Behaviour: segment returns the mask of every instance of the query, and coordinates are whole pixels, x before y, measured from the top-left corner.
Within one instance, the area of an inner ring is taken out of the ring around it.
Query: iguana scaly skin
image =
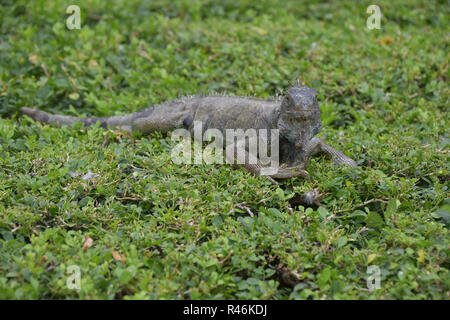
[[[297,83],[289,88],[283,96],[278,98],[263,99],[251,97],[230,96],[220,95],[185,97],[180,99],[152,106],[137,112],[120,116],[96,118],[78,118],[69,116],[55,115],[38,110],[24,107],[21,110],[36,121],[53,124],[57,126],[68,125],[81,121],[86,127],[99,121],[101,126],[105,128],[120,128],[129,132],[139,132],[146,134],[155,131],[166,133],[174,129],[183,128],[193,132],[194,121],[202,121],[203,132],[211,128],[218,129],[225,133],[225,129],[279,129],[279,158],[281,166],[278,172],[267,177],[274,183],[278,183],[273,179],[282,179],[302,176],[311,179],[306,171],[309,157],[318,154],[326,155],[339,165],[343,164],[355,167],[356,163],[341,152],[334,149],[315,136],[321,129],[320,112],[315,89],[301,86]],[[255,164],[238,164],[257,176],[263,167],[259,161]]]

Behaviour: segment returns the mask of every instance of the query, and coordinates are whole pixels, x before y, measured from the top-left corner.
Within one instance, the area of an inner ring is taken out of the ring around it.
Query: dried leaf
[[[98,62],[96,60],[92,59],[90,59],[88,64],[89,68],[94,69],[98,68]]]
[[[253,30],[259,34],[260,36],[264,36],[267,35],[268,31],[264,29],[257,27],[253,27]]]
[[[367,263],[369,264],[378,256],[375,254],[370,254],[368,258],[368,259]]]
[[[86,252],[88,248],[90,248],[91,247],[93,243],[93,239],[88,236],[86,236],[85,239],[85,241],[83,245],[84,252]]]
[[[155,61],[148,55],[148,54],[144,49],[140,49],[139,52],[140,56],[146,59],[151,62]]]
[[[424,263],[425,261],[424,255],[424,251],[423,249],[419,249],[418,252],[418,256],[417,261],[420,263]]]
[[[113,251],[113,255],[112,253],[114,259],[120,262],[125,263],[126,259],[124,255],[120,255],[117,251]]]
[[[378,39],[377,41],[381,44],[385,45],[386,44],[391,44],[395,42],[393,38],[389,37],[385,37],[385,38]]]
[[[36,65],[38,63],[39,59],[38,55],[34,54],[30,55],[28,59],[29,59],[29,61]]]

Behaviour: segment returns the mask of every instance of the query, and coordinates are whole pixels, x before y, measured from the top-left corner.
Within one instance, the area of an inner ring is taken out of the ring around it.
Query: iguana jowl
[[[272,179],[283,179],[299,176],[303,176],[309,179],[309,175],[306,170],[309,157],[318,154],[323,154],[332,159],[338,165],[345,164],[353,167],[357,164],[351,159],[314,136],[320,132],[321,126],[320,112],[315,88],[301,87],[298,83],[289,88],[281,98],[265,99],[246,97],[218,95],[185,97],[177,100],[155,105],[137,112],[120,116],[96,118],[78,118],[69,116],[55,115],[38,110],[24,107],[21,110],[35,120],[41,122],[54,124],[58,126],[65,125],[70,125],[77,121],[81,121],[84,125],[89,126],[99,121],[101,126],[105,128],[120,128],[128,132],[137,131],[145,134],[155,131],[166,132],[183,127],[193,132],[194,121],[201,121],[204,132],[210,128],[218,129],[224,132],[227,129],[278,129],[280,134],[279,141],[279,156],[281,167],[277,173],[269,176],[270,181],[277,183]],[[240,165],[252,173],[258,175],[262,167],[261,162],[254,164],[245,163]]]

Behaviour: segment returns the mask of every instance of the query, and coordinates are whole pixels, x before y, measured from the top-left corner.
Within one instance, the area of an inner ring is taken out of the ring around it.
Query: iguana
[[[218,129],[222,131],[229,129],[279,129],[279,158],[281,165],[278,172],[267,176],[273,184],[277,184],[275,180],[284,179],[300,176],[311,179],[307,171],[308,157],[318,154],[323,154],[339,165],[344,164],[355,168],[356,162],[314,136],[319,133],[322,127],[316,89],[302,86],[296,81],[281,97],[265,99],[253,97],[218,95],[184,97],[176,100],[154,105],[137,112],[120,116],[116,116],[96,118],[79,118],[70,116],[56,115],[42,111],[25,107],[21,108],[24,113],[37,121],[45,123],[51,123],[57,126],[68,125],[80,121],[86,126],[92,125],[99,121],[102,127],[114,129],[120,128],[128,132],[138,132],[145,134],[155,131],[166,133],[175,129],[184,128],[192,132],[196,121],[201,121],[204,132],[210,128]],[[257,159],[257,163],[249,163],[233,164],[244,168],[258,176],[264,166]],[[304,199],[307,204],[312,204],[316,199],[312,193]]]

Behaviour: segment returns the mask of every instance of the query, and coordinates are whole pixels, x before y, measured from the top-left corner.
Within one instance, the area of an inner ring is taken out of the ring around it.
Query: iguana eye
[[[287,97],[288,101],[288,104],[291,106],[295,105],[294,104],[294,98],[293,100],[292,96],[288,95]]]

